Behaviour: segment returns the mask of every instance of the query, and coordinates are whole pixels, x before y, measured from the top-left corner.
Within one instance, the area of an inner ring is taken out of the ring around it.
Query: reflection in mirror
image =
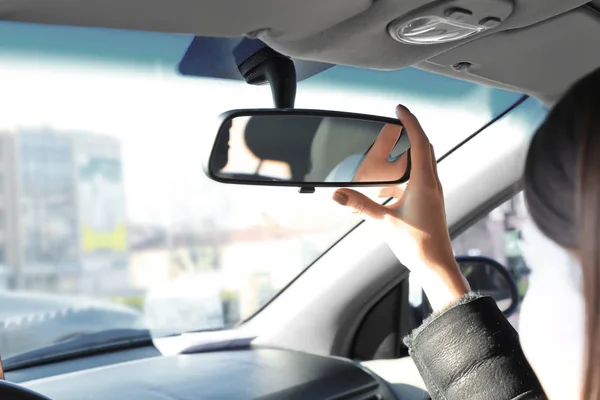
[[[461,257],[456,257],[461,271],[469,283],[472,291],[482,295],[492,297],[496,302],[501,311],[508,317],[517,310],[519,298],[516,285],[506,268],[499,263],[491,259],[484,257],[478,257],[465,256]]]
[[[299,114],[291,112],[278,115],[245,115],[227,119],[219,131],[210,161],[210,173],[221,180],[230,180],[296,184],[312,184],[393,183],[407,181],[410,169],[409,139],[399,121],[393,123],[376,120]]]

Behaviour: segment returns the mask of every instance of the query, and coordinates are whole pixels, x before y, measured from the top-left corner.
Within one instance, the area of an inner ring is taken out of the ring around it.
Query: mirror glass
[[[409,143],[408,136],[399,121],[377,117],[366,119],[298,114],[292,111],[275,115],[245,115],[226,119],[219,131],[210,160],[210,174],[222,181],[255,182],[270,182],[269,184],[331,186],[338,184],[354,185],[380,183],[395,183],[407,181],[410,169]]]
[[[506,314],[511,312],[516,307],[515,300],[516,288],[507,270],[500,264],[492,261],[475,258],[471,259],[456,259],[459,260],[459,266],[463,274],[469,283],[472,291],[491,297],[496,301],[500,310]]]

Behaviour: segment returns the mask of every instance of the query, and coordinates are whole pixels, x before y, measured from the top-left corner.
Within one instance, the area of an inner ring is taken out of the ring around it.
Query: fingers
[[[396,185],[394,186],[389,186],[381,188],[379,192],[378,197],[383,198],[390,198],[401,199],[404,193],[405,189],[405,185],[399,186],[401,185]]]
[[[394,148],[400,136],[402,130],[402,126],[398,125],[390,124],[385,124],[375,141],[369,153],[376,157],[380,159],[386,160]]]
[[[402,105],[398,105],[396,109],[396,114],[406,129],[410,141],[411,155],[411,181],[415,181],[430,180],[432,184],[435,180],[432,165],[432,158],[431,154],[430,143],[420,124],[414,115]]]
[[[367,216],[374,219],[381,219],[388,213],[388,209],[386,207],[375,202],[363,194],[350,189],[338,189],[333,196],[333,200],[340,204],[353,210],[355,214]]]
[[[397,189],[393,186],[388,186],[380,189],[378,196],[378,197],[383,198],[388,198],[393,197],[396,192],[395,189]]]
[[[441,183],[439,179],[437,168],[437,159],[435,155],[435,151],[433,145],[430,146],[431,150],[430,149],[431,153],[432,165],[434,176],[436,180],[436,182],[440,191],[442,191],[442,188]]]
[[[445,200],[444,196],[443,189],[438,173],[437,168],[437,159],[435,155],[434,147],[432,146],[431,145],[431,150],[432,164],[434,175],[436,182],[437,188],[440,194],[442,201],[444,205],[444,216],[445,214]]]

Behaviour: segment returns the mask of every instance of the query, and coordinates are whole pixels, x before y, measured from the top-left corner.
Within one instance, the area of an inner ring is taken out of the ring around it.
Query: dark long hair
[[[544,234],[561,246],[577,255],[581,265],[583,277],[583,290],[586,308],[586,375],[584,381],[583,396],[584,400],[600,400],[600,70],[599,68],[573,85],[552,110],[532,140],[527,159],[524,176],[524,193],[532,219]]]

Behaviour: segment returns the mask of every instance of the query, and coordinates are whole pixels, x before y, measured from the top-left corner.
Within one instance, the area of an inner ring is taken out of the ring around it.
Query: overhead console
[[[589,0],[282,0],[278,1],[266,0],[241,1],[237,0],[110,0],[86,3],[86,7],[79,7],[79,0],[61,0],[60,5],[44,0],[20,0],[0,3],[4,21],[13,21],[185,33],[199,36],[248,37],[261,39],[276,51],[300,59],[385,70],[396,70],[412,65],[437,72],[508,88],[516,88],[552,102],[574,80],[600,62],[600,52],[590,50],[597,49],[600,36],[597,18]]]
[[[312,60],[387,70],[399,69],[410,65],[455,77],[526,92],[551,103],[575,80],[600,64],[600,52],[589,50],[600,48],[600,21],[597,10],[585,4],[587,0],[457,0],[426,2],[415,0],[377,0],[368,10],[317,35],[296,41],[287,41],[265,34],[262,39],[275,49],[285,54]]]
[[[274,49],[284,54],[298,58],[330,63],[391,70],[399,69],[433,57],[461,45],[500,32],[527,27],[568,12],[585,4],[590,0],[326,0],[282,0],[278,1],[266,0],[241,1],[237,0],[155,0],[150,2],[142,0],[110,0],[86,3],[86,7],[80,7],[79,0],[61,0],[60,7],[45,0],[22,0],[17,2],[2,2],[0,6],[4,21],[12,21],[184,33],[200,36],[239,37],[258,37]],[[443,18],[448,25],[467,25],[477,33],[452,40],[423,44],[409,44],[398,40],[396,28],[407,22],[424,17]]]
[[[389,70],[399,69],[427,59],[461,45],[500,32],[530,26],[572,10],[585,4],[587,0],[457,0],[435,1],[411,0],[377,0],[365,11],[315,35],[290,41],[264,31],[259,37],[276,50],[291,56],[319,61]],[[442,17],[482,28],[478,33],[464,38],[443,43],[415,44],[403,43],[393,38],[388,31],[399,22],[429,16]],[[340,0],[340,7],[343,8],[343,0]]]
[[[510,17],[514,10],[513,0],[450,0],[450,1],[430,3],[396,19],[388,24],[387,29],[390,36],[401,43],[422,46],[427,46],[451,43],[482,35],[501,26]]]
[[[526,88],[527,92],[551,104],[559,97],[561,93],[577,79],[600,66],[600,25],[600,13],[590,7],[583,7],[529,28],[502,32],[477,40],[436,56],[418,65],[423,69],[456,77],[499,86],[508,84],[520,88]]]

